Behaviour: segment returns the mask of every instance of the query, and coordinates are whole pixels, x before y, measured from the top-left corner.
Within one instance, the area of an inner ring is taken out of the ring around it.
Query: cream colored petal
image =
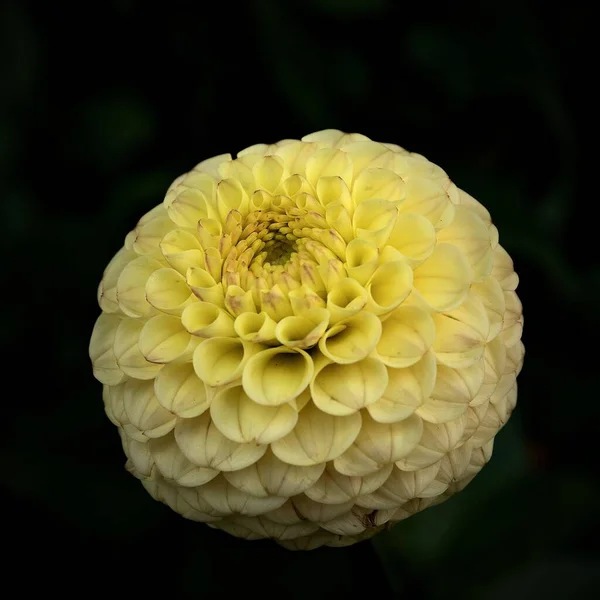
[[[367,309],[374,313],[379,315],[387,313],[396,308],[406,299],[411,292],[413,283],[413,272],[410,266],[405,261],[393,261],[380,265],[366,285],[366,289],[368,293],[368,300]]]
[[[382,395],[388,383],[388,376],[386,368],[379,360],[368,357],[358,362],[350,364],[331,363],[326,359],[321,361],[311,384],[312,397],[315,404],[322,411],[332,415],[344,416],[355,412],[377,401]]]
[[[498,281],[491,276],[489,276],[481,282],[472,284],[471,289],[482,301],[488,316],[490,327],[487,339],[488,342],[495,338],[499,334],[502,328],[506,306],[504,293]]]
[[[330,316],[330,324],[333,325],[358,313],[366,306],[368,299],[368,294],[365,288],[358,283],[355,279],[348,277],[339,280],[331,289],[327,295],[327,310]]]
[[[467,258],[473,270],[476,281],[481,281],[490,274],[492,268],[493,254],[488,226],[474,211],[460,206],[455,209],[454,219],[448,226],[438,231],[437,238],[439,243],[449,243],[459,248]]]
[[[397,508],[411,500],[420,496],[434,482],[439,470],[440,462],[414,472],[404,471],[393,465],[390,475],[380,487],[370,493],[361,495],[357,500],[358,505],[369,509],[384,510]]]
[[[340,177],[349,187],[352,182],[353,169],[351,161],[348,155],[342,151],[331,148],[322,148],[315,151],[306,162],[305,171],[306,180],[315,188],[319,177],[335,176]]]
[[[202,247],[196,234],[188,230],[180,229],[174,229],[165,235],[160,242],[160,249],[164,257],[171,267],[184,276],[189,268],[204,268],[204,252]]]
[[[232,158],[228,152],[224,154],[218,155],[202,161],[195,166],[193,170],[202,173],[206,173],[210,175],[213,179],[219,179],[219,174],[218,167],[223,163],[231,160]]]
[[[200,301],[189,305],[182,313],[181,320],[184,328],[190,333],[195,336],[208,338],[217,337],[235,337],[234,320],[225,310],[211,303]]]
[[[89,345],[89,355],[93,365],[93,372],[95,377],[102,383],[109,385],[115,385],[123,381],[125,375],[120,369],[113,348],[116,335],[119,326],[122,320],[121,316],[105,314],[101,314],[95,323]]]
[[[386,200],[373,199],[363,201],[357,206],[353,216],[353,225],[356,237],[373,242],[380,249],[386,245],[395,226],[398,218],[398,210],[395,203],[389,202]]]
[[[323,504],[312,500],[304,494],[292,497],[292,503],[297,512],[306,519],[313,522],[325,522],[334,519],[339,516],[344,514],[353,507],[353,500],[338,504]]]
[[[439,461],[446,454],[456,447],[457,443],[461,440],[468,420],[467,414],[463,414],[458,418],[450,422],[439,424],[435,424],[427,422],[423,422],[423,429],[422,436],[419,442],[409,455],[396,462],[396,466],[403,471],[413,471],[427,467]]]
[[[372,419],[368,413],[363,413],[362,427],[356,439],[346,452],[337,458],[334,463],[336,470],[343,474],[351,476],[362,476],[372,472],[374,464],[379,468],[399,460],[410,453],[419,442],[423,431],[423,423],[420,417],[414,414],[399,422],[387,424],[379,423]]]
[[[381,168],[367,168],[360,173],[355,179],[352,190],[352,195],[356,205],[368,200],[381,199],[392,202],[399,202],[403,200],[405,196],[405,186],[404,182],[397,174],[390,170]]]
[[[150,440],[148,444],[151,455],[163,477],[167,480],[184,487],[194,487],[203,485],[216,477],[219,473],[217,470],[203,467],[199,467],[190,462],[183,454],[176,443],[173,433],[171,433],[157,439]]]
[[[325,468],[325,463],[307,466],[294,466],[281,461],[269,449],[260,460],[245,469],[224,473],[224,477],[235,487],[246,493],[259,497],[275,496],[288,497],[300,494],[313,486],[321,476]]]
[[[161,487],[173,490],[166,499],[161,501],[165,501],[172,509],[181,514],[186,518],[214,526],[218,525],[222,520],[222,514],[201,497],[202,487],[187,488],[178,486],[171,486],[165,482],[161,482]]]
[[[127,470],[139,479],[147,479],[151,478],[155,466],[155,462],[150,452],[149,446],[149,442],[141,442],[131,438],[126,435],[123,430],[119,430],[121,437],[123,449],[128,459],[126,466]]]
[[[179,447],[183,453],[190,461],[198,466],[210,468],[222,471],[232,471],[242,469],[254,463],[262,457],[269,446],[254,443],[240,444],[232,441],[225,437],[211,421],[210,414],[206,412],[198,417],[178,421],[175,427],[175,438]]]
[[[315,501],[325,504],[340,504],[353,500],[360,496],[372,493],[380,487],[388,478],[394,465],[390,464],[371,474],[361,477],[350,477],[340,474],[334,467],[332,463],[328,463],[327,467],[317,482],[305,491],[306,496]]]
[[[466,413],[469,402],[475,398],[483,383],[484,373],[483,367],[479,362],[464,368],[452,369],[442,364],[438,365],[435,385],[430,398],[415,412],[425,420],[434,423],[441,423],[451,421]]]
[[[440,462],[440,469],[435,481],[442,483],[445,488],[452,483],[463,478],[469,466],[473,449],[471,443],[466,443],[448,453]],[[437,495],[444,492],[446,490],[439,491],[439,487],[434,484],[420,495],[423,497],[429,497]]]
[[[485,342],[489,333],[489,322],[484,305],[474,292],[471,292],[461,306],[447,313],[433,315],[436,329],[436,336],[433,346],[438,362],[452,368],[466,367],[476,362],[483,356]]]
[[[116,331],[113,346],[113,352],[120,370],[128,376],[144,380],[154,378],[163,365],[161,364],[150,363],[141,352],[139,345],[139,341],[140,335],[145,323],[141,321],[130,319],[123,319],[120,323]]]
[[[310,402],[300,413],[297,425],[287,436],[271,445],[274,454],[281,460],[292,465],[305,466],[313,465],[332,460],[339,456],[352,444],[359,432],[362,420],[359,412],[348,416],[332,416],[321,411]]]
[[[186,279],[180,273],[173,269],[167,268],[163,268],[155,271],[151,274],[146,283],[145,292],[147,301],[154,307],[164,313],[180,316],[185,308],[191,304],[197,301],[187,284]]]
[[[306,521],[290,525],[284,525],[273,522],[266,516],[253,517],[241,516],[236,516],[220,523],[217,527],[237,537],[241,537],[248,540],[268,538],[278,540],[294,540],[300,537],[307,536],[319,530],[319,525]]]
[[[517,392],[517,385],[515,384],[511,390],[502,399],[489,403],[488,408],[477,429],[473,434],[469,441],[474,448],[478,448],[488,443],[507,422],[516,404]]]
[[[321,527],[326,530],[341,536],[349,536],[358,535],[364,532],[367,527],[371,526],[365,510],[360,507],[354,507],[352,510],[333,519],[321,523]]]
[[[121,273],[118,279],[116,289],[116,296],[120,309],[127,315],[134,318],[146,316],[150,316],[154,311],[153,307],[147,302],[145,289],[147,281],[154,271],[159,269],[164,265],[153,258],[145,256],[141,256],[127,264]]]
[[[451,220],[453,207],[445,190],[439,182],[426,178],[418,177],[405,178],[405,200],[399,207],[400,213],[415,213],[421,215],[426,218],[437,228],[447,225],[447,221]],[[405,160],[403,156],[401,160]]]
[[[243,370],[242,379],[244,390],[254,402],[267,406],[278,406],[289,402],[301,394],[304,389],[308,386],[313,375],[314,366],[311,358],[304,350],[281,347],[277,347],[258,352],[248,362]]]
[[[142,354],[151,363],[168,363],[183,357],[191,358],[194,349],[197,344],[197,340],[192,344],[192,337],[182,326],[180,319],[165,315],[158,315],[148,320],[141,330],[139,337],[139,348]]]
[[[367,407],[368,412],[375,421],[382,423],[393,423],[407,418],[428,399],[433,389],[436,377],[437,368],[434,354],[428,351],[421,360],[407,368],[388,368],[388,384],[381,399]]]
[[[210,405],[210,398],[207,393],[205,383],[198,378],[191,363],[166,365],[158,374],[154,382],[154,391],[159,403],[166,409],[182,418],[190,418],[198,416],[208,409]]]
[[[248,397],[241,386],[235,386],[223,390],[216,394],[212,400],[210,410],[211,417],[215,425],[227,438],[239,443],[245,443],[256,442],[260,444],[268,444],[282,438],[292,430],[298,419],[298,414],[295,408],[289,404],[284,404],[277,406],[265,406],[257,404]]]
[[[346,251],[346,269],[350,278],[363,285],[372,277],[379,264],[379,250],[374,242],[361,238],[357,238],[349,241]]]
[[[193,362],[194,369],[199,378],[210,386],[220,386],[234,381],[240,378],[251,356],[260,351],[261,346],[242,341],[236,338],[214,337],[202,342],[194,351]]]
[[[149,438],[159,437],[167,434],[175,427],[176,417],[159,404],[154,393],[154,385],[152,381],[129,380],[123,384],[123,400],[125,412],[130,424]]]
[[[320,212],[322,213],[322,209],[337,205],[343,208],[347,211],[349,216],[353,215],[354,207],[351,193],[345,181],[340,176],[329,176],[319,178],[315,189],[319,204],[321,208]]]
[[[306,135],[302,139],[303,142],[316,142],[323,143],[330,147],[340,147],[338,146],[358,141],[365,141],[370,139],[361,134],[348,134],[336,129],[326,129]]]
[[[484,376],[483,383],[476,397],[471,402],[472,405],[480,404],[488,400],[495,391],[504,373],[507,360],[507,354],[505,345],[501,339],[498,337],[486,344],[483,358]]]
[[[205,218],[215,218],[218,214],[216,204],[214,201],[212,192],[208,193],[202,191],[198,189],[194,189],[181,186],[172,197],[167,196],[165,200],[165,206],[168,212],[169,217],[177,226],[192,229],[196,227],[199,220]],[[211,179],[207,176],[204,176],[207,180]]]
[[[260,313],[244,313],[238,316],[234,323],[234,328],[236,333],[242,340],[259,344],[271,344],[276,343],[275,330],[277,323],[270,318],[264,311]]]
[[[241,216],[247,216],[249,209],[249,199],[248,194],[239,180],[231,178],[225,178],[218,183],[216,193],[216,200],[220,219],[224,222],[231,211],[238,211]]]
[[[390,245],[399,251],[402,255],[406,257],[407,262],[413,267],[417,266],[430,256],[433,252],[436,244],[436,233],[435,229],[429,220],[421,215],[414,213],[401,213],[398,218],[387,242]]]
[[[382,329],[381,321],[372,313],[363,311],[338,323],[329,329],[319,342],[319,348],[324,355],[334,362],[345,364],[356,362],[368,356],[380,340]]]
[[[344,144],[340,149],[349,154],[353,162],[355,176],[367,168],[374,168],[393,169],[393,151],[388,144],[384,144],[368,140],[360,140]]]
[[[233,514],[237,515],[256,516],[267,513],[279,507],[285,503],[287,498],[272,496],[264,498],[259,498],[245,493],[231,485],[222,477],[217,477],[200,488],[198,494],[211,506],[220,513],[225,515],[229,515]]]
[[[117,302],[116,292],[116,288],[119,276],[125,267],[133,260],[137,257],[136,253],[125,248],[121,248],[110,261],[103,274],[103,277],[98,289],[98,303],[103,312],[109,313],[122,312]]]
[[[512,259],[503,247],[499,245],[494,250],[493,265],[491,274],[500,284],[504,291],[513,291],[517,288],[519,280],[518,276],[514,271],[514,265]]]
[[[224,308],[224,295],[223,286],[214,279],[211,274],[202,268],[190,267],[186,273],[186,282],[194,295],[202,301]]]
[[[374,355],[386,365],[395,368],[409,367],[420,360],[430,348],[434,340],[436,332],[433,319],[427,312],[417,307],[407,306],[400,306],[383,321],[381,337],[374,351]]]
[[[327,309],[323,308],[313,308],[304,312],[302,316],[294,316],[286,317],[277,324],[275,331],[275,335],[280,343],[291,348],[308,348],[315,345],[325,332],[329,323],[329,313]]]
[[[457,188],[458,194],[459,204],[473,212],[487,225],[491,225],[491,217],[489,211],[479,202],[469,194],[461,189]]]
[[[159,206],[162,215],[145,222],[140,222],[133,231],[132,242],[132,248],[138,255],[161,256],[161,251],[159,245],[164,236],[176,227],[175,223],[168,217],[162,206]]]
[[[472,270],[462,252],[452,245],[446,244],[438,244],[432,255],[414,270],[414,287],[419,293],[423,300],[435,311],[447,311],[459,306],[466,298],[473,276]]]

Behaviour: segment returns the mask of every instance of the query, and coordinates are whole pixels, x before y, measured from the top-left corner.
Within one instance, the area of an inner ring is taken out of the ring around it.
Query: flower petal
[[[198,416],[208,409],[210,405],[210,399],[207,393],[205,384],[196,374],[192,364],[188,363],[180,364],[167,364],[158,374],[154,382],[154,390],[160,404],[166,409],[182,418],[190,418]]]

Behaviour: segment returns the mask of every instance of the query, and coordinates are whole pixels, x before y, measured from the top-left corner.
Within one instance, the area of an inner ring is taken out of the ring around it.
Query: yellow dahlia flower
[[[142,218],[106,269],[97,296],[102,311],[89,342],[94,374],[103,384],[106,414],[119,430],[129,469],[153,496],[185,517],[248,539],[273,538],[288,548],[301,549],[349,545],[446,498],[465,487],[490,458],[495,434],[505,424],[517,401],[516,377],[523,363],[522,308],[515,291],[519,281],[486,208],[455,185],[440,167],[393,144],[373,142],[363,135],[326,130],[295,140],[251,146],[233,158],[227,154],[208,159],[173,182],[163,202]]]

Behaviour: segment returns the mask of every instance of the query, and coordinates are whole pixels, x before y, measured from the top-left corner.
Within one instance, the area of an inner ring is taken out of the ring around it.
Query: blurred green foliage
[[[0,8],[0,171],[5,317],[1,332],[5,376],[0,465],[10,541],[6,547],[17,571],[39,576],[20,580],[22,588],[73,594],[117,592],[150,595],[164,591],[177,598],[197,592],[239,597],[261,590],[267,597],[342,598],[363,595],[414,599],[589,598],[600,582],[597,538],[600,491],[593,473],[600,408],[593,341],[597,338],[600,267],[595,249],[595,160],[586,145],[592,96],[588,90],[594,45],[592,9],[572,2],[555,10],[540,2],[460,2],[441,7],[380,0],[260,0],[244,3],[189,3],[178,0],[158,5],[132,0],[112,0],[96,5],[6,0]],[[182,519],[149,498],[140,485],[124,471],[118,434],[103,414],[100,385],[93,379],[87,355],[88,339],[98,311],[94,293],[104,267],[140,216],[161,200],[170,181],[205,157],[330,127],[359,132],[418,151],[444,167],[454,180],[489,208],[520,275],[527,352],[516,413],[498,437],[492,462],[462,494],[357,547],[291,554],[267,542],[243,542]]]

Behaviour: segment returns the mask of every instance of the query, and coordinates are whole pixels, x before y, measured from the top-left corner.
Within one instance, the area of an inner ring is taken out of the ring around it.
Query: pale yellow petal
[[[154,393],[154,385],[152,381],[129,380],[123,384],[123,400],[125,412],[130,424],[150,439],[165,435],[174,428],[177,417],[160,405]]]
[[[223,390],[217,393],[212,400],[210,410],[212,421],[222,434],[231,440],[240,443],[256,442],[260,444],[268,444],[282,438],[292,430],[298,419],[298,412],[291,404],[284,404],[277,406],[266,406],[257,404],[250,399],[241,386],[235,386]]]
[[[406,259],[409,264],[414,267],[419,265],[433,253],[436,243],[436,233],[435,229],[429,220],[421,215],[414,213],[401,213],[396,221],[387,243],[399,251]]]
[[[146,316],[150,316],[155,310],[148,302],[146,298],[146,284],[150,276],[157,270],[164,266],[160,262],[153,258],[146,256],[141,256],[127,264],[119,276],[116,287],[116,298],[120,308],[126,315],[136,318]]]
[[[122,319],[119,315],[101,314],[95,323],[89,345],[89,355],[93,365],[93,372],[95,377],[102,383],[109,385],[115,385],[119,383],[124,379],[125,375],[119,367],[116,356],[113,349],[117,331]]]
[[[413,283],[413,272],[410,266],[404,261],[393,261],[380,265],[367,283],[366,288],[368,295],[367,309],[375,314],[380,315],[385,314],[398,307],[408,296],[411,292]]]
[[[158,374],[154,382],[154,390],[159,403],[166,409],[182,418],[189,418],[198,416],[208,409],[210,405],[210,398],[207,393],[205,383],[198,378],[191,363],[166,365]]]
[[[273,443],[271,447],[275,455],[282,461],[293,465],[304,466],[313,465],[335,459],[345,451],[352,443],[360,431],[362,419],[358,412],[348,416],[332,416],[321,411],[310,402],[300,413],[297,425],[286,437]]]
[[[118,326],[114,339],[113,348],[114,355],[120,370],[128,376],[145,380],[154,378],[163,365],[149,362],[142,353],[139,347],[139,340],[141,332],[145,324],[144,321],[129,319],[123,319]]]
[[[175,427],[175,438],[183,454],[193,463],[201,467],[212,468],[221,471],[232,471],[242,469],[254,463],[262,457],[269,446],[255,443],[240,444],[232,441],[225,437],[211,421],[210,414],[206,412],[199,416],[191,419],[179,419]]]
[[[168,363],[178,359],[190,358],[199,340],[192,340],[192,337],[183,327],[179,318],[165,315],[159,315],[149,319],[140,331],[139,342],[139,348],[142,354],[151,363]]]
[[[185,308],[191,304],[197,301],[187,284],[185,277],[175,270],[170,268],[163,268],[155,271],[151,274],[146,283],[145,292],[147,301],[154,307],[164,313],[180,316]]]
[[[182,312],[181,321],[184,328],[190,333],[195,336],[207,338],[218,337],[235,337],[234,320],[225,310],[209,302],[200,301],[191,304]]]

